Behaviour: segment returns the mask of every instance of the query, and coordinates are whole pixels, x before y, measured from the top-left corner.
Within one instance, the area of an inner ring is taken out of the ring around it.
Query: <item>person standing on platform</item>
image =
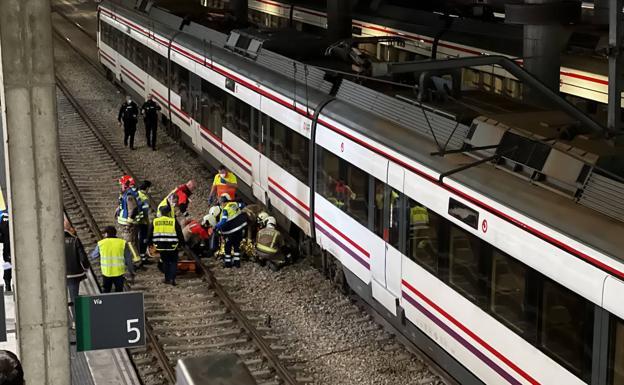
[[[6,350],[0,350],[0,384],[7,385],[25,385],[24,374],[22,366],[17,356],[13,352]]]
[[[147,193],[152,184],[149,180],[144,180],[137,191],[140,204],[139,213],[137,221],[138,248],[142,263],[145,264],[148,259],[146,255],[147,247],[147,237],[150,223],[149,218],[149,199]]]
[[[140,262],[140,258],[138,252],[137,242],[138,220],[141,209],[141,203],[138,192],[136,188],[134,179],[128,175],[124,175],[119,180],[121,191],[119,198],[119,205],[116,214],[117,223],[121,226],[121,237],[127,242],[133,254],[133,262]]]
[[[79,293],[80,282],[86,278],[86,272],[89,267],[88,257],[80,240],[75,233],[75,231],[67,219],[65,217],[64,224],[64,245],[66,261],[66,276],[69,295],[69,300],[72,305],[75,304],[75,300]]]
[[[176,219],[169,216],[171,209],[169,205],[164,205],[159,210],[157,218],[154,219],[148,234],[149,244],[154,246],[159,253],[163,262],[164,278],[164,284],[176,285],[175,277],[176,279],[178,256],[178,248],[184,244],[184,238],[182,230]]]
[[[145,126],[147,143],[148,147],[151,147],[154,152],[156,149],[157,128],[158,124],[158,113],[161,109],[160,105],[153,100],[153,95],[149,94],[147,99],[141,108],[141,112],[144,117],[144,122]]]
[[[231,200],[227,193],[220,196],[221,210],[221,218],[215,227],[215,230],[219,230],[225,239],[225,244],[224,267],[229,268],[233,267],[240,268],[240,247],[246,230],[247,222],[247,216],[243,214],[239,203]]]
[[[124,287],[125,273],[129,274],[133,283],[134,279],[134,267],[132,261],[133,255],[126,241],[117,237],[116,227],[108,226],[103,231],[104,239],[100,240],[90,255],[91,259],[100,258],[100,267],[103,278],[103,293],[110,293],[114,285],[116,292],[122,292]]]
[[[10,239],[9,224],[9,218],[8,209],[0,211],[0,241],[3,245],[3,259],[4,263],[9,265],[2,266],[4,269],[3,276],[5,287],[5,292],[12,292],[12,285],[11,287],[12,280],[12,275]]]
[[[209,202],[213,202],[213,199],[222,197],[224,193],[229,195],[230,199],[234,200],[236,196],[238,186],[236,176],[232,172],[228,171],[224,165],[221,165],[218,170],[218,173],[215,175],[209,196]]]
[[[134,137],[136,132],[136,128],[138,120],[138,116],[139,112],[138,105],[132,100],[131,96],[128,95],[125,102],[121,106],[118,115],[118,119],[120,127],[123,125],[124,129],[124,145],[127,146],[129,145],[131,150],[134,150]]]

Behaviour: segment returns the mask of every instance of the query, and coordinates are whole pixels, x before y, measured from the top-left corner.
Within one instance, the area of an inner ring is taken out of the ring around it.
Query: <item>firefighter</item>
[[[240,247],[245,233],[245,229],[247,225],[247,216],[242,214],[241,206],[238,202],[232,201],[229,195],[226,193],[220,197],[221,211],[221,220],[216,224],[215,229],[219,231],[225,239],[225,246],[224,267],[228,268],[235,267],[240,267]]]
[[[136,131],[136,126],[138,121],[138,117],[139,111],[138,106],[132,99],[130,95],[128,95],[125,102],[121,106],[118,115],[118,119],[120,127],[123,125],[124,129],[124,145],[126,146],[130,145],[130,149],[134,151],[134,138]]]
[[[144,180],[137,191],[140,203],[139,212],[137,219],[138,246],[138,250],[143,264],[147,264],[148,260],[146,253],[147,251],[147,238],[150,221],[149,220],[149,199],[147,194],[152,185],[149,180]]]
[[[255,246],[256,256],[262,264],[267,262],[274,270],[290,261],[290,253],[287,254],[284,240],[280,232],[276,227],[276,221],[274,217],[270,216],[264,220],[262,227],[257,234]]]
[[[184,244],[184,237],[178,221],[169,215],[170,206],[166,205],[160,209],[149,230],[148,237],[148,243],[155,246],[156,250],[160,253],[161,260],[163,261],[164,279],[164,283],[176,286],[176,279],[178,256],[178,248]]]
[[[119,204],[116,213],[117,222],[120,226],[120,235],[128,244],[133,255],[133,262],[140,262],[140,257],[138,252],[137,241],[138,240],[137,233],[138,227],[137,227],[141,203],[134,179],[130,176],[124,175],[119,180],[121,191],[119,198]]]
[[[259,204],[251,204],[246,206],[241,210],[247,215],[248,219],[247,234],[247,238],[251,240],[251,241],[255,240],[258,229],[261,222],[260,216],[264,214],[264,219],[269,215],[264,212],[264,208]]]
[[[141,108],[141,113],[144,117],[144,122],[146,133],[147,146],[153,148],[151,149],[156,152],[157,125],[158,127],[158,113],[161,109],[160,105],[153,100],[153,95],[149,94],[147,99]]]

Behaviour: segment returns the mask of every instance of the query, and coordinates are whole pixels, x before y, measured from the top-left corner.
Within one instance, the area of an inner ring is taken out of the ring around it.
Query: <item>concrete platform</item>
[[[71,358],[72,385],[140,385],[141,383],[126,350],[121,349],[81,352],[77,352],[74,344],[70,346]],[[19,355],[17,348],[15,321],[15,301],[14,292],[4,294],[4,300],[6,312],[7,342],[0,342],[0,349],[12,351]],[[89,274],[89,278],[81,283],[80,295],[88,295],[100,293],[93,275]],[[72,329],[70,336],[70,341],[75,343],[75,333]],[[2,252],[2,244],[0,244],[0,255]]]

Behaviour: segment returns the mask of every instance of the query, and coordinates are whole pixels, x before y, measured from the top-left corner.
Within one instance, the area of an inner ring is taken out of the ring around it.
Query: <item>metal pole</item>
[[[71,383],[70,376],[66,284],[62,223],[63,219],[60,180],[52,31],[49,0],[0,0],[0,52],[2,68],[2,87],[0,92],[7,159],[12,253],[16,287],[16,313],[18,346],[27,384],[66,385]]]
[[[622,74],[622,49],[621,45],[622,35],[622,12],[623,0],[609,0],[609,50],[608,105],[608,128],[611,133],[619,131],[622,126],[621,112]]]

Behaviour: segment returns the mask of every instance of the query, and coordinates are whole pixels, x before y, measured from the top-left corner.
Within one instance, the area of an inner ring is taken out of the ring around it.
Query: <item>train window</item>
[[[456,218],[475,229],[478,229],[479,213],[466,205],[450,197],[449,202],[448,213],[452,216]]]
[[[226,111],[226,127],[233,133],[246,143],[251,143],[252,107],[246,104],[246,103],[231,95],[227,94]]]
[[[389,207],[389,218],[388,237],[387,242],[399,251],[400,249],[400,230],[401,232],[400,224],[402,220],[403,200],[402,195],[400,192],[389,187],[389,193],[387,196],[387,200]]]
[[[166,86],[167,84],[167,61],[165,58],[155,51],[150,50],[149,65],[148,64],[149,71],[151,76],[160,83]]]
[[[135,63],[141,69],[145,71],[146,69],[146,62],[147,60],[145,54],[146,56],[146,51],[147,47],[146,47],[142,44],[140,42],[136,42]]]
[[[438,215],[412,199],[408,199],[407,223],[410,224],[404,228],[406,235],[406,256],[436,274],[438,267],[439,243],[438,238],[443,219]]]
[[[319,146],[317,146],[317,155],[319,162],[317,181],[317,191],[333,204],[350,215],[354,219],[368,228],[369,198],[369,175],[360,169]]]
[[[590,302],[555,282],[545,278],[543,284],[541,307],[541,318],[540,347],[548,354],[566,367],[574,374],[588,381],[587,375],[590,373],[592,344],[593,322],[593,306]]]
[[[303,183],[308,184],[308,155],[309,151],[308,146],[308,139],[274,119],[269,118],[270,133],[269,144],[269,157],[284,169]]]
[[[525,265],[509,256],[498,250],[494,249],[492,253],[491,293],[489,310],[513,330],[521,335],[525,335],[528,331],[534,327],[529,324],[528,307],[534,302],[529,299],[529,291],[527,287],[527,281],[529,278],[529,268]]]
[[[189,71],[185,68],[175,62],[171,61],[171,91],[176,94],[180,96],[180,101],[182,111],[190,112],[189,97]],[[161,56],[159,55],[156,53],[157,56]]]
[[[482,243],[479,238],[452,224],[450,233],[449,266],[449,274],[450,284],[464,294],[464,296],[476,304],[481,306],[485,301],[487,294],[486,286],[488,261],[482,250]]]
[[[609,352],[609,367],[608,371],[609,375],[609,385],[624,385],[624,321],[612,315],[611,324],[610,351]]]
[[[222,128],[225,122],[225,112],[226,92],[205,80],[201,79],[201,98],[200,102],[201,106],[201,120],[200,124],[218,136],[221,137]],[[188,71],[186,71],[187,77],[188,75]]]
[[[374,204],[374,231],[379,237],[383,238],[384,220],[384,211],[385,189],[386,184],[382,182],[375,178],[374,179],[374,187],[375,191]]]

